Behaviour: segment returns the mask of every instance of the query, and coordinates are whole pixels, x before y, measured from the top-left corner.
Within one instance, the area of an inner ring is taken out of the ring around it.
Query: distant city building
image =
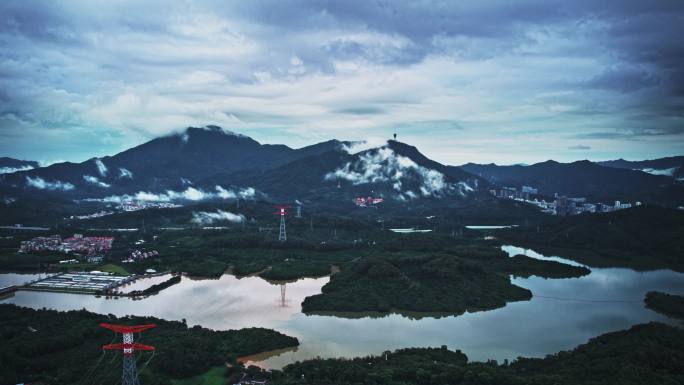
[[[503,187],[496,189],[490,189],[489,191],[492,196],[502,199],[509,199],[528,203],[537,206],[546,214],[562,216],[568,216],[577,215],[583,213],[609,212],[633,207],[631,203],[624,203],[617,201],[610,205],[606,205],[601,203],[594,203],[588,202],[586,197],[566,197],[554,192],[554,201],[548,202],[543,199],[539,200],[538,197],[531,199],[530,195],[534,194],[538,194],[538,190],[530,186],[523,186],[519,192],[515,187]],[[635,202],[634,206],[640,206],[642,202]]]
[[[561,216],[566,216],[570,215],[569,205],[573,202],[569,201],[566,196],[561,196],[556,198],[555,203],[555,209],[556,215]]]
[[[536,194],[538,193],[538,190],[539,189],[528,186],[525,186],[523,185],[521,190],[523,193]]]

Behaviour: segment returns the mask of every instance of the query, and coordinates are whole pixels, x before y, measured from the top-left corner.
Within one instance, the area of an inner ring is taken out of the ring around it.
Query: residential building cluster
[[[131,201],[126,201],[117,206],[117,209],[128,212],[132,211],[136,211],[153,208],[175,208],[182,207],[182,205],[166,202],[153,202]]]
[[[575,215],[587,212],[591,213],[606,212],[610,212],[630,208],[634,206],[640,206],[642,202],[628,203],[624,203],[620,201],[616,201],[612,204],[594,203],[587,202],[585,198],[571,198],[563,196],[557,196],[554,202],[555,206],[555,215],[562,216],[568,216]]]
[[[490,190],[491,194],[499,198],[506,199],[522,200],[526,201],[530,200],[531,195],[537,194],[537,189],[527,186],[523,186],[520,191],[514,187],[503,187],[499,189],[494,189]]]
[[[30,240],[21,242],[19,252],[26,253],[30,252],[51,251],[55,251],[65,253],[74,253],[83,254],[87,256],[95,256],[105,253],[111,249],[115,237],[85,237],[81,234],[73,234],[75,236],[63,239],[58,235],[54,235],[47,237],[36,237]]]
[[[375,198],[368,196],[370,197],[359,197],[355,198],[354,203],[358,206],[362,207],[366,207],[373,206],[379,203],[381,203],[385,200],[382,198]]]
[[[491,189],[490,193],[494,196],[501,199],[509,199],[528,203],[539,207],[544,213],[552,215],[565,216],[576,215],[587,212],[591,213],[604,212],[610,212],[641,205],[641,202],[627,203],[616,201],[612,204],[594,203],[588,202],[585,197],[568,197],[555,194],[554,199],[548,201],[538,195],[538,189],[528,186],[524,186],[519,190],[514,187],[504,187],[497,189]]]
[[[141,251],[136,249],[130,254],[128,258],[127,258],[121,261],[124,263],[132,263],[154,257],[158,256],[159,254],[157,250],[147,251]]]

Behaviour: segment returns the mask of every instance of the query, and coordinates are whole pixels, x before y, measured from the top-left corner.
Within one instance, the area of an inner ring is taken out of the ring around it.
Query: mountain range
[[[626,169],[638,170],[655,175],[660,175],[672,177],[677,179],[680,181],[684,181],[684,156],[675,156],[671,157],[668,157],[650,160],[636,161],[629,161],[621,159],[599,162],[597,163],[603,166]]]
[[[441,164],[426,157],[416,147],[393,140],[380,147],[355,151],[359,142],[328,141],[297,149],[282,145],[262,144],[246,136],[230,132],[216,126],[189,127],[180,133],[157,138],[112,156],[90,159],[80,163],[63,162],[43,167],[34,162],[18,163],[3,159],[2,167],[24,168],[0,175],[0,194],[4,196],[62,200],[116,202],[127,200],[154,200],[159,201],[243,198],[259,198],[275,202],[305,201],[309,204],[343,204],[353,207],[353,198],[359,196],[383,197],[387,205],[402,205],[406,203],[445,207],[452,207],[489,199],[489,189],[498,186],[533,186],[543,195],[583,196],[595,200],[639,200],[667,205],[684,205],[684,187],[675,177],[640,171],[633,168],[669,167],[684,157],[666,158],[643,163],[620,161],[597,163],[586,161],[563,163],[549,161],[531,165],[500,166],[493,164],[466,164],[459,167]]]
[[[470,163],[459,166],[464,170],[486,179],[491,183],[500,186],[509,186],[514,187],[529,186],[538,189],[539,194],[551,197],[556,194],[574,197],[585,197],[592,201],[609,202],[614,200],[631,201],[635,200],[667,205],[680,205],[684,200],[684,186],[670,176],[658,175],[629,168],[607,166],[585,160],[568,163],[561,163],[551,160],[526,166],[519,165],[501,166],[494,164],[478,164]]]
[[[21,160],[8,157],[0,157],[0,174],[5,174],[28,170],[40,167],[39,163],[34,161]]]
[[[251,197],[258,196],[271,200],[292,201],[299,199],[312,201],[343,200],[351,204],[353,196],[371,194],[400,202],[411,200],[452,198],[449,202],[456,202],[485,193],[488,182],[456,167],[446,166],[428,159],[414,147],[391,140],[384,146],[354,153],[351,149],[356,143],[332,140],[297,149],[281,145],[261,144],[249,137],[226,131],[215,125],[200,128],[192,127],[181,133],[158,138],[112,156],[93,158],[81,163],[66,162],[4,175],[0,178],[0,191],[6,194],[37,196],[48,195],[77,200],[97,200],[113,202],[129,199],[160,200]]]

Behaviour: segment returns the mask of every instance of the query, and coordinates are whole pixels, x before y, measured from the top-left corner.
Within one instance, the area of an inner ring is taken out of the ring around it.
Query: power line
[[[588,302],[593,303],[631,303],[642,302],[642,300],[617,299],[590,299],[582,298],[562,297],[548,296],[533,294],[533,299],[534,297],[564,301]]]

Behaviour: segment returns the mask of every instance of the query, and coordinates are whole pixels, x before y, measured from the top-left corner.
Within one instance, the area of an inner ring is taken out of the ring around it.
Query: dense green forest
[[[44,232],[30,232],[15,230],[0,230],[0,260],[0,266],[6,271],[37,271],[67,269],[98,269],[95,264],[59,265],[58,261],[65,258],[64,254],[42,252],[29,254],[17,253],[20,241],[36,236],[55,234],[69,236],[77,232],[87,235],[112,236],[116,238],[112,249],[106,256],[104,264],[119,264],[135,250],[157,250],[160,256],[125,265],[131,273],[141,273],[150,268],[160,271],[181,272],[196,276],[216,277],[228,270],[239,276],[258,273],[264,278],[276,280],[289,280],[303,277],[329,275],[332,265],[340,265],[359,258],[402,251],[439,252],[461,248],[465,245],[493,246],[493,242],[484,242],[482,232],[469,231],[460,225],[435,218],[397,217],[379,222],[374,218],[360,218],[321,216],[307,219],[292,218],[288,224],[288,242],[277,242],[277,223],[273,221],[233,225],[221,230],[207,230],[195,227],[177,229],[148,227],[132,232],[120,232],[63,227]],[[435,229],[428,234],[399,234],[389,231],[389,227],[415,227]],[[159,214],[162,210],[154,210],[142,215]]]
[[[456,384],[471,385],[539,385],[544,384],[565,385],[678,384],[684,383],[684,329],[658,323],[651,323],[635,326],[628,330],[604,334],[570,351],[564,351],[542,358],[520,358],[511,363],[483,362],[468,362],[467,357],[459,351],[450,351],[445,346],[441,348],[404,349],[372,356],[349,359],[317,359],[300,362],[286,366],[282,373],[274,374],[275,384],[290,385],[298,384],[343,385],[359,384],[376,385],[384,384],[407,385],[411,384],[430,385]]]
[[[658,312],[664,314],[682,319],[684,319],[684,296],[668,294],[663,292],[651,291],[646,294],[645,301],[646,307]]]
[[[684,244],[684,211],[650,206],[643,206],[611,213],[587,214],[564,218],[530,216],[517,228],[495,231],[498,240],[483,241],[485,233],[466,229],[463,225],[472,220],[450,216],[454,209],[446,209],[434,216],[422,216],[425,212],[414,212],[383,217],[376,210],[368,209],[355,216],[310,215],[305,218],[290,218],[288,224],[288,242],[277,242],[277,222],[267,214],[263,203],[251,203],[240,209],[257,218],[242,224],[230,224],[222,230],[206,230],[199,227],[167,228],[158,226],[176,224],[175,220],[163,221],[178,214],[184,218],[192,212],[189,208],[145,211],[120,214],[140,224],[136,232],[116,232],[104,230],[89,230],[73,226],[81,222],[60,226],[47,232],[2,231],[0,239],[0,265],[6,271],[33,271],[50,269],[95,269],[97,265],[61,266],[56,264],[64,254],[40,253],[25,255],[16,253],[20,241],[34,236],[58,233],[64,236],[79,232],[89,235],[110,235],[116,237],[113,249],[107,256],[105,263],[118,263],[136,249],[159,251],[160,256],[128,265],[130,272],[141,273],[150,268],[160,271],[184,272],[191,275],[216,277],[228,270],[239,276],[258,273],[266,279],[287,280],[310,276],[321,276],[329,274],[331,266],[342,264],[365,257],[383,257],[387,253],[403,251],[426,252],[450,252],[466,246],[494,245],[508,242],[534,248],[540,252],[558,254],[592,266],[622,266],[640,269],[669,268],[684,272]],[[388,228],[414,227],[433,230],[423,234],[396,234]],[[94,225],[106,226],[107,217],[102,217]],[[141,246],[134,243],[141,239],[147,242]],[[209,205],[197,207],[209,210]]]
[[[628,267],[640,270],[667,268],[684,273],[684,211],[653,206],[641,206],[609,213],[585,214],[564,218],[550,217],[543,224],[499,231],[498,236],[515,244],[534,248],[541,252],[549,252],[573,259],[591,266],[602,267]]]
[[[102,351],[101,346],[109,343],[120,342],[121,336],[98,326],[102,322],[121,324],[141,324],[156,323],[157,327],[143,333],[139,342],[156,346],[154,357],[148,351],[137,357],[143,384],[170,384],[170,379],[194,376],[227,362],[235,362],[236,357],[298,345],[298,340],[269,329],[257,328],[223,331],[214,331],[197,326],[189,327],[181,322],[167,321],[151,317],[134,317],[118,318],[112,315],[101,315],[83,311],[60,312],[48,310],[35,310],[9,305],[0,305],[0,385],[39,382],[48,384],[113,383],[121,377],[121,352]]]
[[[411,311],[459,314],[467,310],[480,310],[501,307],[510,301],[528,300],[533,296],[530,291],[512,284],[508,275],[528,276],[533,274],[543,277],[576,277],[588,274],[589,269],[548,261],[542,261],[519,255],[511,258],[504,252],[492,247],[465,247],[452,253],[389,253],[381,257],[367,257],[344,266],[341,272],[332,276],[330,281],[322,289],[322,294],[307,297],[301,305],[305,313],[337,311],[378,311],[382,312],[397,311]]]
[[[116,383],[121,374],[121,356],[119,352],[101,351],[101,345],[115,342],[120,337],[98,326],[100,322],[131,324],[156,323],[158,327],[143,333],[140,342],[156,346],[156,353],[145,353],[137,357],[141,382],[147,385],[168,385],[172,379],[188,378],[210,372],[228,381],[247,373],[254,378],[269,378],[273,384],[289,385],[305,384],[352,385],[408,384],[432,385],[453,383],[474,385],[573,384],[677,384],[684,382],[684,329],[658,323],[637,325],[627,330],[604,334],[570,351],[564,351],[542,358],[519,358],[512,362],[469,362],[466,354],[445,348],[408,348],[373,356],[344,359],[313,359],[288,365],[281,371],[263,371],[254,367],[246,368],[236,365],[218,370],[225,362],[234,362],[235,357],[272,349],[297,345],[297,339],[269,330],[254,328],[235,331],[213,331],[196,326],[189,328],[182,322],[172,322],[149,317],[130,317],[120,318],[81,311],[61,312],[22,308],[12,305],[0,305],[0,385],[24,382],[58,384]]]

